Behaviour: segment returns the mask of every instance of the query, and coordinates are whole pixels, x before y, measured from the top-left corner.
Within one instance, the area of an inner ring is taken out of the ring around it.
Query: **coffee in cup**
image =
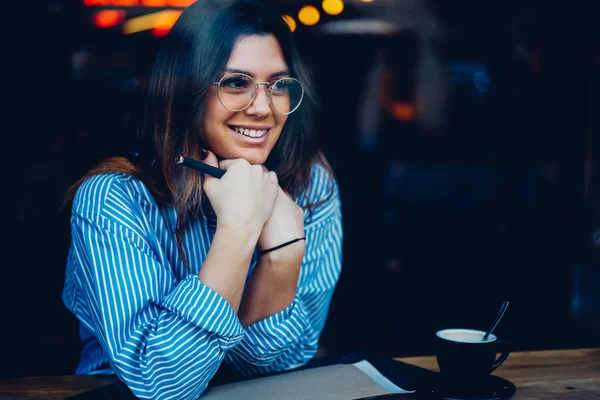
[[[484,340],[482,340],[486,332],[469,329],[445,329],[436,332],[436,356],[441,375],[445,382],[454,386],[474,385],[484,380],[507,359],[510,353],[508,342],[498,340],[495,335],[491,334]],[[502,354],[496,359],[497,353]]]

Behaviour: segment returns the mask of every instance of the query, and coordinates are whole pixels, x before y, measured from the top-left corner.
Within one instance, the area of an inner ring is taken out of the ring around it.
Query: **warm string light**
[[[179,10],[165,10],[137,17],[127,20],[123,27],[123,32],[127,34],[135,33],[145,30],[152,30],[155,36],[163,36],[167,34],[181,13]],[[197,0],[83,0],[84,5],[89,6],[103,6],[112,5],[118,3],[126,7],[135,6],[158,7],[168,6],[185,8]],[[122,10],[99,10],[94,17],[94,23],[99,27],[106,28],[114,26],[123,22],[126,16],[126,12]],[[303,24],[309,26],[315,25],[320,21],[321,17],[319,10],[310,4],[302,7],[298,13],[298,20]],[[334,16],[341,14],[344,9],[344,0],[322,0],[322,9],[326,14]],[[297,29],[296,21],[291,15],[284,15],[283,18],[292,33]],[[374,0],[360,0],[366,3],[372,2]]]
[[[334,16],[341,14],[344,9],[344,2],[341,0],[323,0],[322,3],[322,7],[325,13]]]
[[[289,15],[283,15],[282,17],[288,26],[291,32],[293,32],[296,30],[297,26],[296,22],[293,17],[292,17]]]
[[[316,7],[310,5],[302,7],[298,13],[298,17],[299,21],[305,25],[310,26],[316,25],[320,19],[320,13]]]

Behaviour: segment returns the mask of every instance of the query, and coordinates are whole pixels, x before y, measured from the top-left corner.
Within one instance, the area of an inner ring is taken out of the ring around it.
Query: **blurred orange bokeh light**
[[[292,17],[288,15],[283,15],[282,17],[288,26],[291,32],[293,32],[296,30],[297,26],[296,22],[293,17]]]
[[[328,14],[333,16],[341,14],[344,9],[344,4],[342,0],[323,0],[322,3],[322,7],[324,11]]]
[[[91,7],[165,7],[186,8],[197,0],[83,0],[84,6]]]
[[[298,20],[305,25],[310,26],[314,25],[318,23],[320,19],[320,14],[317,8],[313,6],[303,6],[298,13]]]
[[[415,107],[413,103],[393,102],[391,105],[391,110],[394,117],[395,118],[400,121],[409,121],[414,119],[415,115]]]
[[[123,10],[102,10],[95,13],[94,18],[94,24],[101,28],[108,28],[120,24],[124,20],[126,16],[126,12]]]
[[[152,31],[155,37],[161,37],[166,36],[177,20],[181,14],[181,12],[177,11],[166,13],[162,13],[158,16]]]

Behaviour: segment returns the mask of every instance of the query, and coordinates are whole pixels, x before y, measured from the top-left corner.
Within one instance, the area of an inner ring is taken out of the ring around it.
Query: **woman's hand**
[[[238,230],[244,230],[254,233],[260,232],[273,210],[279,187],[276,174],[265,170],[262,166],[252,166],[245,159],[225,160],[218,162],[214,154],[210,152],[203,162],[227,171],[220,180],[205,174],[203,187],[217,216],[217,226],[225,226]]]
[[[289,194],[285,192],[278,185],[278,192],[272,212],[265,224],[260,235],[258,243],[260,249],[265,250],[291,240],[304,237],[304,213],[301,207],[296,204]],[[263,257],[267,256],[281,260],[302,260],[304,253],[305,245],[305,241],[299,241],[266,254]]]

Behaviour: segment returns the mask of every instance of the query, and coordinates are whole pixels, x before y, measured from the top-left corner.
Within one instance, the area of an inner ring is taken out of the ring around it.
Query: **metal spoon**
[[[483,335],[482,341],[485,341],[491,333],[496,327],[504,315],[509,304],[509,301],[505,300],[502,304],[498,313],[493,323],[484,336]]]

